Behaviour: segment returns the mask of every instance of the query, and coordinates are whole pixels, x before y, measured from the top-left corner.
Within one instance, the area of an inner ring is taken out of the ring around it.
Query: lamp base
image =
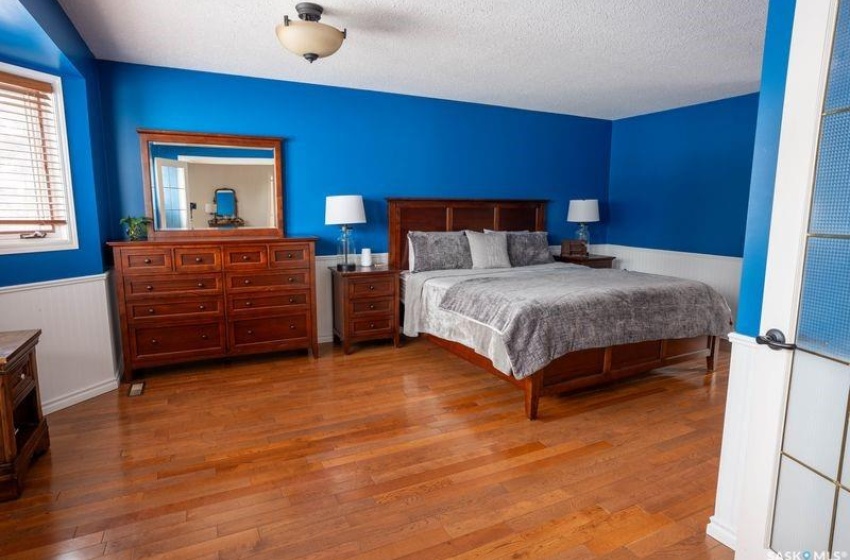
[[[356,270],[356,264],[352,263],[346,263],[348,264],[340,263],[338,264],[337,265],[337,270],[341,272],[350,272]]]

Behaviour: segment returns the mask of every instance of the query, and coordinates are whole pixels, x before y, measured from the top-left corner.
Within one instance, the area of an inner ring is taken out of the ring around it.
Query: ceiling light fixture
[[[296,11],[301,21],[290,20],[288,16],[284,16],[284,22],[276,26],[276,34],[281,44],[288,50],[303,57],[311,63],[317,59],[332,55],[339,49],[347,35],[347,30],[339,30],[331,26],[319,22],[323,11],[322,5],[306,2],[296,4]]]

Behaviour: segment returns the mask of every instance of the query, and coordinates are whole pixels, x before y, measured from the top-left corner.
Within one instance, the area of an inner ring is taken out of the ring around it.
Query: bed
[[[715,325],[710,332],[681,336],[679,332],[664,330],[664,336],[656,339],[624,343],[614,339],[604,346],[575,350],[539,363],[546,364],[530,372],[536,361],[514,368],[507,342],[501,338],[502,332],[471,314],[469,305],[460,314],[444,306],[448,295],[454,295],[461,308],[478,284],[492,283],[496,286],[515,286],[523,275],[542,283],[545,276],[583,279],[587,283],[589,274],[600,273],[593,281],[608,275],[615,281],[628,274],[622,271],[594,271],[573,265],[554,263],[511,270],[466,270],[402,273],[403,301],[411,302],[415,309],[405,309],[405,335],[422,335],[436,344],[523,390],[525,395],[525,414],[530,420],[537,419],[540,397],[594,387],[644,373],[656,368],[698,358],[705,358],[708,372],[714,370],[719,335],[729,331]],[[409,252],[407,236],[410,231],[447,232],[468,230],[521,231],[545,231],[546,201],[537,200],[388,198],[389,262],[391,267],[404,271],[408,269]],[[411,299],[411,289],[415,289],[415,299]],[[674,279],[656,277],[662,281]],[[629,278],[638,278],[633,272]]]

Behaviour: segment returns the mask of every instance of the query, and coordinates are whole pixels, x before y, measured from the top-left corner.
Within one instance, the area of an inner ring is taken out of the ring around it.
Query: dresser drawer
[[[269,266],[272,268],[281,268],[285,269],[294,268],[309,268],[310,264],[310,253],[308,244],[289,244],[285,245],[269,245]]]
[[[248,319],[232,321],[230,327],[232,329],[231,340],[235,347],[250,345],[307,338],[307,313],[293,315],[253,319]]]
[[[131,320],[136,321],[154,320],[167,318],[174,319],[193,317],[201,318],[218,316],[222,314],[222,303],[221,298],[206,298],[186,301],[181,300],[170,303],[157,302],[141,302],[128,304],[128,313]]]
[[[227,288],[229,292],[234,292],[250,290],[275,290],[293,288],[305,288],[309,286],[309,281],[310,275],[308,271],[300,271],[295,270],[291,271],[270,273],[247,273],[243,274],[233,273],[227,273]]]
[[[363,297],[393,296],[395,292],[395,281],[392,276],[385,277],[369,279],[370,278],[349,279],[349,285],[350,297],[354,298]]]
[[[170,249],[166,248],[144,247],[146,248],[125,248],[120,251],[122,268],[124,274],[136,274],[172,272],[172,254]]]
[[[225,344],[221,324],[217,322],[167,326],[136,327],[131,332],[135,359],[142,359],[168,355],[204,353],[216,354],[224,351]]]
[[[389,298],[373,299],[372,298],[355,300],[351,303],[352,313],[354,317],[374,315],[378,314],[391,315],[393,311],[393,298]]]
[[[125,297],[134,298],[151,296],[178,295],[190,294],[197,295],[221,292],[221,277],[217,274],[199,274],[197,275],[177,275],[144,277],[132,277],[124,279],[125,291]]]
[[[241,245],[234,247],[225,247],[224,252],[224,268],[227,270],[232,270],[263,269],[268,267],[268,253],[266,245]]]
[[[209,272],[221,270],[221,250],[217,247],[179,247],[174,249],[175,270],[179,272]]]
[[[230,296],[228,310],[234,313],[245,313],[257,310],[267,311],[277,309],[287,309],[303,307],[307,307],[309,303],[309,291],[299,291],[301,292],[279,293],[262,292],[254,293],[247,293],[235,296]]]
[[[391,316],[381,316],[372,318],[353,320],[351,324],[351,331],[354,336],[358,336],[368,334],[391,333],[393,321]]]

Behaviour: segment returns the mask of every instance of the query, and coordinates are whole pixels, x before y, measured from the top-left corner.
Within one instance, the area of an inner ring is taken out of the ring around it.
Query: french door
[[[850,444],[847,425],[850,414],[850,237],[850,0],[798,0],[791,49],[772,219],[762,322],[762,335],[756,340],[765,346],[756,362],[750,398],[751,415],[737,559],[762,558],[838,559],[850,557]]]

